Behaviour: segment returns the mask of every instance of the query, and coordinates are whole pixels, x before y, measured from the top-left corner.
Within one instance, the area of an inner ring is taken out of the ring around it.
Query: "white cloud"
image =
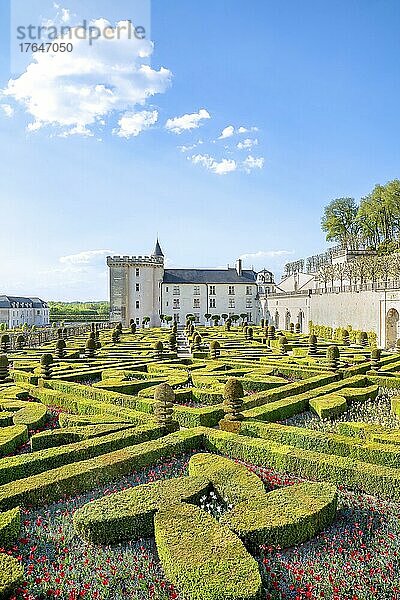
[[[4,114],[8,117],[12,117],[14,114],[14,110],[12,106],[8,104],[0,104],[0,108],[3,110]]]
[[[100,250],[92,250],[84,251],[74,254],[63,256],[59,258],[59,262],[66,265],[87,265],[95,263],[101,260],[104,264],[104,258],[109,255],[113,253],[111,250],[102,249]]]
[[[243,126],[241,126],[237,129],[237,133],[241,134],[251,132],[256,132],[259,130],[258,127],[254,126],[247,128]]]
[[[275,250],[261,251],[262,250],[251,253],[242,254],[239,258],[243,260],[250,261],[259,261],[257,260],[276,258],[290,255],[294,253],[293,251],[283,250]]]
[[[135,113],[128,112],[122,115],[118,121],[119,129],[115,129],[114,133],[120,137],[128,139],[133,136],[135,137],[145,129],[156,123],[158,119],[158,113],[157,109],[152,111],[142,111]]]
[[[64,24],[69,23],[71,18],[71,14],[70,10],[65,8],[61,8],[61,19]]]
[[[191,145],[182,145],[178,146],[178,148],[181,152],[185,153],[191,150],[204,143],[203,142],[202,140],[198,140],[198,142]]]
[[[102,32],[99,38],[90,45],[88,40],[73,39],[74,48],[72,52],[35,53],[32,61],[22,75],[9,81],[7,87],[3,90],[3,94],[21,104],[34,120],[27,127],[31,131],[47,126],[56,127],[60,133],[76,134],[80,132],[85,135],[97,125],[115,113],[134,112],[135,106],[145,104],[147,99],[158,93],[166,92],[171,80],[171,72],[162,66],[158,71],[146,64],[153,51],[153,44],[146,39],[140,40],[128,35],[129,21],[118,22],[120,36],[118,40],[114,29],[115,39],[104,38],[105,27],[109,27],[106,34],[110,36],[112,26],[104,19],[98,19],[90,24],[99,28]]]
[[[220,135],[217,139],[226,139],[233,136],[234,135],[258,131],[258,127],[253,126],[253,127],[248,128],[241,126],[240,125],[237,129],[232,125],[227,125],[222,131]]]
[[[197,154],[187,158],[194,164],[200,164],[205,167],[209,170],[218,175],[224,175],[231,172],[235,171],[237,168],[237,164],[235,160],[223,158],[221,161],[218,161],[214,158],[209,155],[205,155]]]
[[[210,119],[210,115],[206,109],[202,108],[197,113],[185,114],[179,117],[169,118],[166,122],[165,127],[167,130],[180,135],[183,131],[191,130],[199,127],[202,120],[206,119]]]
[[[237,148],[241,150],[245,149],[249,149],[253,147],[254,146],[258,145],[258,140],[257,138],[253,139],[249,138],[247,138],[237,144]]]
[[[265,160],[262,156],[257,158],[250,155],[242,162],[245,171],[248,173],[257,168],[260,169],[263,167]]]
[[[225,139],[230,137],[234,135],[235,131],[234,127],[231,124],[223,129],[218,139]]]

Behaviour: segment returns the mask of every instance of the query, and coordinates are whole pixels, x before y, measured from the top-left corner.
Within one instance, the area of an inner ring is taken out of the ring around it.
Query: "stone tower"
[[[161,285],[164,273],[164,257],[158,238],[152,255],[144,256],[107,256],[107,264],[110,269],[110,322],[122,322],[124,326],[128,326],[132,318],[140,327],[144,317],[150,317],[150,326],[160,326],[160,301]]]

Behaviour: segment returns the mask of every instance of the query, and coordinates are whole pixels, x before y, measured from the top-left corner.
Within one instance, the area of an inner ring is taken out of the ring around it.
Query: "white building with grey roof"
[[[28,325],[43,326],[48,325],[50,321],[49,316],[49,308],[46,302],[37,297],[21,297],[4,295],[0,295],[0,322],[6,325],[8,329],[21,326],[26,323]]]
[[[110,270],[110,317],[113,322],[121,321],[127,326],[132,319],[139,326],[145,317],[150,317],[150,326],[160,326],[161,315],[172,316],[177,323],[184,324],[188,314],[194,315],[196,322],[206,324],[208,320],[205,315],[246,315],[247,322],[257,324],[263,316],[260,295],[265,293],[265,286],[274,287],[273,275],[265,269],[259,273],[251,269],[244,269],[240,258],[236,261],[235,266],[224,269],[164,269],[164,256],[158,239],[153,254],[145,256],[107,256],[107,263]]]

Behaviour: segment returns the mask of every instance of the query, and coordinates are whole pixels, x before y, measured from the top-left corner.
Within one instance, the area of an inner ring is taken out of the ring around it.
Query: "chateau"
[[[18,297],[3,295],[0,298],[0,323],[6,324],[7,328],[12,328],[20,326],[26,323],[28,325],[44,326],[49,324],[49,308],[46,302],[36,297]]]
[[[392,271],[389,267],[398,257],[377,257],[375,251],[331,249],[325,253],[287,264],[283,278],[279,283],[275,283],[273,274],[265,269],[259,272],[244,268],[239,258],[234,266],[223,269],[165,269],[162,249],[157,239],[153,254],[144,256],[115,256],[106,258],[110,272],[110,321],[128,324],[132,318],[139,326],[145,317],[150,317],[149,326],[160,326],[162,315],[170,316],[179,324],[185,324],[186,314],[193,314],[197,323],[210,325],[210,320],[205,315],[241,315],[250,323],[259,324],[262,319],[280,329],[288,330],[291,323],[297,324],[301,332],[308,333],[310,322],[335,328],[341,327],[374,332],[379,347],[392,348],[400,336],[400,267]]]
[[[218,269],[164,269],[164,255],[157,239],[153,254],[148,256],[119,256],[107,257],[107,264],[110,269],[110,318],[112,322],[122,321],[126,326],[132,318],[137,324],[141,324],[144,317],[149,317],[151,326],[160,326],[160,315],[172,316],[177,323],[184,324],[187,314],[193,314],[197,323],[207,324],[206,314],[244,315],[248,322],[259,323],[263,315],[259,297],[274,290],[273,274],[266,270],[257,273],[252,269],[244,269],[240,258],[236,262],[234,268]]]

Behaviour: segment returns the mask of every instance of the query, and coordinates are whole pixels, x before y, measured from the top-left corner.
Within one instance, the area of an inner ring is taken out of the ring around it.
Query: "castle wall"
[[[374,291],[358,291],[360,292],[314,293],[309,295],[293,294],[278,294],[267,298],[267,307],[270,317],[270,322],[281,329],[286,328],[288,321],[296,323],[300,314],[304,314],[303,332],[309,332],[308,325],[309,321],[319,325],[324,325],[336,328],[340,327],[347,328],[350,324],[355,330],[368,331],[374,331],[377,335],[378,345],[384,348],[393,346],[393,340],[400,339],[400,290]]]

